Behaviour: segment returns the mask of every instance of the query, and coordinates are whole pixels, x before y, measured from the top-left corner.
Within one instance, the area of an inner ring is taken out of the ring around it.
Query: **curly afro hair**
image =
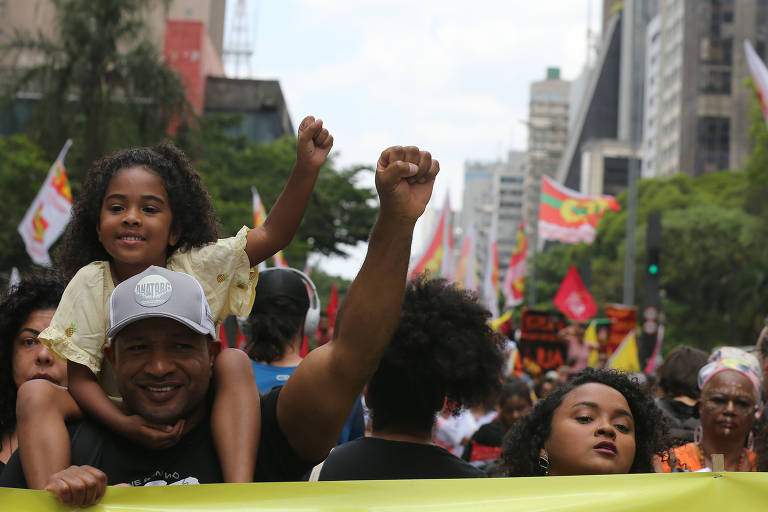
[[[17,390],[13,377],[13,340],[22,325],[33,311],[52,309],[57,307],[66,285],[65,281],[55,272],[50,270],[41,270],[24,278],[16,285],[8,293],[0,302],[0,436],[14,432],[16,425],[16,404]]]
[[[93,261],[112,259],[98,239],[96,228],[99,222],[104,195],[113,176],[121,170],[135,166],[141,166],[156,173],[161,179],[169,198],[173,222],[172,229],[178,229],[182,235],[176,245],[168,248],[168,256],[178,249],[185,250],[216,241],[218,237],[218,220],[209,195],[202,186],[200,177],[192,167],[183,151],[170,144],[162,144],[151,147],[126,149],[97,161],[86,174],[81,192],[73,204],[72,217],[62,241],[56,252],[57,259],[66,275],[71,277],[82,267]]]
[[[551,433],[553,415],[567,394],[579,386],[590,383],[599,383],[610,387],[620,392],[626,399],[635,422],[635,440],[636,452],[629,473],[651,473],[653,456],[665,452],[670,446],[667,423],[662,413],[656,406],[651,396],[642,392],[638,384],[626,374],[615,370],[586,368],[577,374],[570,380],[554,389],[546,398],[539,401],[535,406],[523,419],[512,426],[505,437],[502,455],[506,472],[510,476],[545,476],[545,471],[539,465],[540,452]]]
[[[503,337],[492,330],[488,323],[490,314],[473,293],[459,288],[444,279],[427,280],[422,277],[407,283],[401,317],[377,370],[368,383],[366,401],[372,412],[373,428],[415,429],[423,431],[432,429],[436,412],[442,409],[446,399],[456,411],[463,405],[470,406],[484,402],[500,392],[503,358]]]

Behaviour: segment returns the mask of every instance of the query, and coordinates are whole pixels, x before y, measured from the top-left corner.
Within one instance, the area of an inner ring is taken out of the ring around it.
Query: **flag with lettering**
[[[753,79],[759,101],[766,123],[768,123],[768,70],[763,62],[753,48],[749,41],[745,39],[744,45],[748,66]]]
[[[511,307],[519,305],[523,302],[524,287],[524,281],[526,269],[527,240],[524,231],[524,222],[521,222],[517,234],[517,242],[509,261],[504,280],[502,290],[506,298],[506,307]]]
[[[582,322],[594,316],[597,312],[597,306],[583,283],[577,270],[574,265],[571,265],[554,299],[554,303],[569,319]]]
[[[39,265],[48,266],[52,265],[49,253],[49,249],[65,229],[71,217],[72,196],[69,182],[63,162],[67,152],[72,144],[71,139],[67,141],[52,165],[40,190],[30,206],[18,227],[18,231],[25,244],[26,250],[33,262]]]
[[[590,245],[594,240],[598,223],[603,214],[608,210],[619,211],[621,207],[614,197],[606,195],[600,196],[588,196],[574,190],[570,189],[543,175],[542,180],[538,227],[539,238],[543,240],[552,240],[567,243],[585,242]]]

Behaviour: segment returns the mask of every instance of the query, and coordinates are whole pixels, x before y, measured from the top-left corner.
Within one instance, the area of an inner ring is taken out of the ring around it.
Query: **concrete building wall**
[[[294,133],[293,127],[279,81],[273,80],[250,80],[208,76],[206,80],[205,97],[205,114],[242,114],[245,118],[235,133],[244,135],[249,140],[256,142],[271,142],[284,135]]]
[[[642,151],[643,155],[641,173],[643,179],[658,176],[658,132],[660,109],[659,110],[661,85],[660,67],[661,55],[661,17],[657,15],[648,25],[646,32],[646,44],[643,127],[642,138]]]
[[[541,177],[545,175],[553,178],[557,172],[558,165],[566,148],[568,138],[570,89],[571,85],[567,80],[553,79],[531,83],[528,128],[528,144],[524,182],[524,217],[526,221],[525,232],[528,239],[528,258],[532,258],[538,243],[537,231],[539,202],[541,193]]]
[[[509,151],[506,164],[500,168],[496,177],[499,194],[498,201],[498,249],[500,272],[500,279],[503,279],[509,261],[517,241],[517,233],[523,217],[524,189],[524,183],[527,153],[520,151]]]
[[[645,70],[645,55],[646,29],[650,21],[657,14],[657,0],[624,0],[622,10],[622,28],[621,33],[618,117],[617,138],[624,141],[639,140],[642,136],[643,102],[643,94]]]
[[[477,238],[475,250],[480,283],[487,264],[487,249],[491,225],[495,217],[497,225],[497,247],[499,259],[499,275],[502,280],[516,242],[516,235],[523,217],[524,180],[526,163],[526,153],[519,151],[509,151],[506,161],[484,162],[466,162],[464,172],[464,189],[461,222],[462,232],[466,232],[472,223]],[[457,240],[457,246],[461,246],[461,241]]]
[[[680,147],[683,76],[683,40],[685,28],[683,22],[684,2],[677,0],[660,0],[660,54],[659,71],[662,85],[659,94],[659,115],[657,121],[658,126],[656,143],[657,153],[657,172],[659,176],[666,176],[679,172],[680,168]]]
[[[221,55],[223,44],[224,24],[226,0],[172,0],[167,12],[159,1],[148,13],[147,20],[150,40],[158,47],[162,49],[165,35],[166,19],[178,19],[202,21],[206,27],[214,47],[219,55]],[[49,36],[53,34],[55,10],[52,0],[0,0],[0,41],[6,41],[12,36],[14,29],[33,34],[39,30]],[[0,56],[0,65],[10,65],[9,56]],[[31,56],[21,56],[20,65],[30,62]]]
[[[659,152],[659,175],[668,175],[681,172],[694,176],[723,169],[741,169],[751,150],[751,141],[748,136],[752,91],[744,87],[743,82],[749,75],[743,48],[745,39],[751,41],[765,59],[765,48],[768,35],[768,0],[717,1],[713,0],[661,0],[662,34],[662,51],[661,74],[665,89],[662,93],[661,117],[662,121],[658,136]]]

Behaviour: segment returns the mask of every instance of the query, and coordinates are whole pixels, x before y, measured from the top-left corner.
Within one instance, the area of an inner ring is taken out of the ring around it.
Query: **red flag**
[[[330,296],[326,310],[327,316],[328,314],[330,328],[332,329],[335,325],[336,316],[338,308],[338,294],[337,285],[335,281],[332,283],[332,287]]]
[[[571,265],[554,299],[554,304],[569,318],[581,322],[593,317],[597,312],[597,307],[587,289],[584,285],[575,266]]]

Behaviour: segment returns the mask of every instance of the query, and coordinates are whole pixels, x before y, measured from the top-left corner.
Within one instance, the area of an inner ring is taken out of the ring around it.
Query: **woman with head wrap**
[[[724,457],[724,470],[729,471],[756,471],[756,462],[751,433],[759,400],[762,375],[758,361],[754,356],[735,347],[724,347],[715,351],[699,372],[698,382],[701,393],[699,408],[701,423],[694,436],[694,441],[671,450],[662,458],[657,460],[656,469],[661,472],[712,471],[712,455],[721,453]]]

